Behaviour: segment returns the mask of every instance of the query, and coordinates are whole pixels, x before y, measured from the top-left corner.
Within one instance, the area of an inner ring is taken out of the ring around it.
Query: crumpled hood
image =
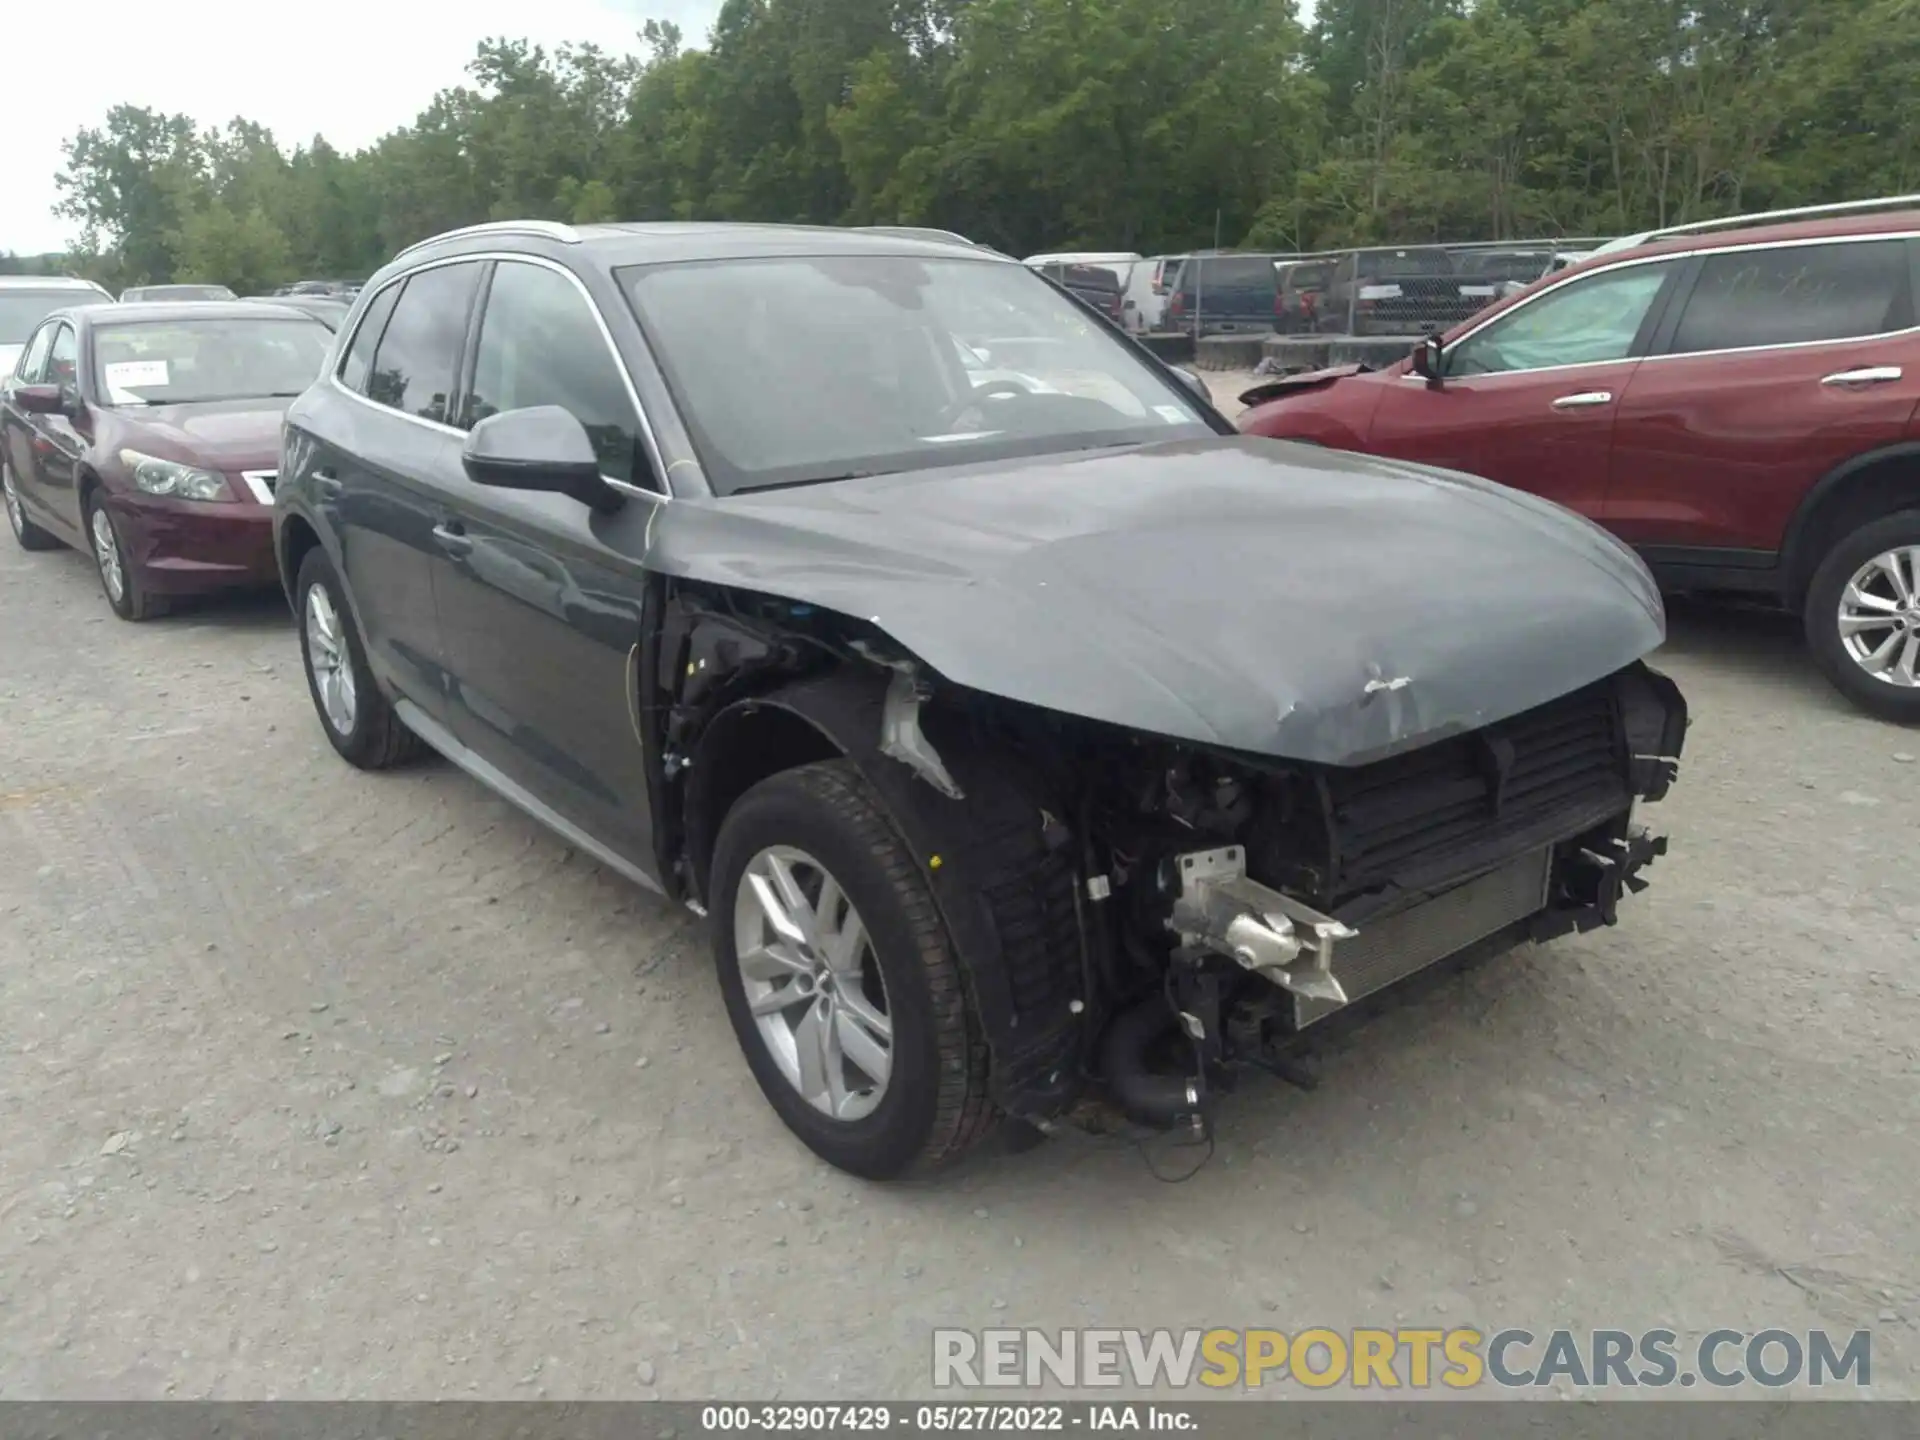
[[[291,400],[274,398],[119,409],[116,413],[122,422],[124,443],[132,447],[214,470],[270,469],[278,466],[284,415]]]
[[[1014,700],[1189,741],[1328,764],[1358,764],[1521,712],[1613,672],[1658,647],[1666,629],[1657,590],[1641,561],[1597,527],[1557,506],[1465,475],[1287,443],[1240,436],[831,483],[715,500],[675,500],[656,517],[650,561],[668,573],[733,585],[867,619],[949,681]]]

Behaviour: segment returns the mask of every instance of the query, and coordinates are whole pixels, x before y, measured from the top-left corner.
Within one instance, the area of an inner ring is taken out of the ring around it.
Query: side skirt
[[[666,892],[656,880],[569,821],[459,741],[450,732],[405,699],[396,700],[394,708],[401,721],[431,747],[479,782],[570,844],[641,887],[664,897]]]

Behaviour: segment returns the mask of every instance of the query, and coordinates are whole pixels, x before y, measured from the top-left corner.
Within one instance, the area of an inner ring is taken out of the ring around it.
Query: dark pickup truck
[[[1482,302],[1464,301],[1452,257],[1437,246],[1358,250],[1339,260],[1318,309],[1318,328],[1324,333],[1363,335],[1419,335],[1446,328],[1476,310]]]
[[[1273,331],[1276,327],[1278,280],[1276,256],[1269,254],[1192,255],[1182,263],[1169,297],[1165,322],[1168,329],[1206,334]]]

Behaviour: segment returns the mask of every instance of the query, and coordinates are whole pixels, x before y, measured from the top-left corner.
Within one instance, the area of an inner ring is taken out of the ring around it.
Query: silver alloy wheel
[[[1839,606],[1838,625],[1842,646],[1856,664],[1880,681],[1904,689],[1920,688],[1920,546],[1905,546],[1879,554],[1860,567],[1844,589]]]
[[[893,1033],[887,993],[865,924],[835,878],[813,856],[790,846],[771,846],[755,855],[744,870],[734,898],[734,943],[747,1001],[763,1043],[785,1078],[811,1106],[838,1121],[856,1121],[871,1114],[884,1096],[890,1076]]]
[[[309,666],[327,723],[343,738],[351,735],[355,724],[357,705],[356,686],[341,619],[324,586],[316,584],[309,587],[304,608]]]
[[[17,537],[24,537],[26,520],[21,502],[16,490],[10,466],[0,457],[0,490],[4,490],[4,503],[10,523]]]
[[[123,600],[126,590],[126,581],[114,531],[104,508],[96,505],[92,512],[90,526],[94,552],[103,583],[110,598],[117,604]]]

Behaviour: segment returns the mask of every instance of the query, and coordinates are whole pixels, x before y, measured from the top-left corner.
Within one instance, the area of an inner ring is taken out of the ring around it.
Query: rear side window
[[[1910,327],[1914,323],[1906,242],[1895,240],[1785,247],[1711,255],[1705,260],[1668,353],[1693,353],[1864,337]]]
[[[450,406],[474,293],[481,267],[479,261],[440,266],[417,272],[407,280],[375,352],[365,394],[376,402],[435,423],[451,424]]]
[[[502,261],[494,273],[479,334],[471,392],[463,406],[462,429],[501,411],[547,405],[561,406],[581,421],[593,442],[603,475],[626,482],[646,485],[648,476],[639,459],[639,421],[619,362],[611,351],[587,300],[567,277],[540,266]]]
[[[357,393],[365,394],[373,356],[405,282],[386,287],[372,300],[355,333],[339,373],[340,382]]]

